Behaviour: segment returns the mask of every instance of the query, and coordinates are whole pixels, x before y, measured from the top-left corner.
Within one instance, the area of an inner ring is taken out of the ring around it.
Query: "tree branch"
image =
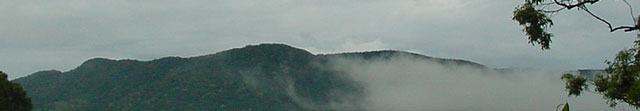
[[[591,0],[579,1],[578,3],[574,4],[568,4],[561,2],[557,0],[554,0],[554,3],[561,6],[565,7],[570,10],[571,9],[576,7],[583,6],[585,4],[590,3],[588,4],[593,4],[599,1],[600,0]]]
[[[634,15],[632,6],[630,4],[627,0],[623,0],[623,1],[628,7],[630,12],[631,18],[632,16],[632,20],[635,24],[639,24],[636,22],[636,19]]]
[[[624,29],[625,32],[634,31],[634,30],[638,30],[640,29],[639,25],[631,26],[618,26],[614,28],[608,21],[594,14],[586,7],[582,7],[579,9],[583,9],[586,12],[593,17],[606,24],[610,30],[610,32],[615,32],[613,31]]]
[[[555,10],[540,10],[544,13],[556,13],[565,9],[566,9],[566,7],[562,7],[564,8],[560,8]]]
[[[615,28],[611,29],[611,32],[621,29],[626,29],[623,31],[627,32],[636,30],[640,30],[640,26],[639,28],[637,24],[636,26],[619,26]]]

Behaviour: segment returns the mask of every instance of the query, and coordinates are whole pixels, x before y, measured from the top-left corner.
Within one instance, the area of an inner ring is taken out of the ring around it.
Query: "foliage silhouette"
[[[8,81],[8,75],[0,70],[0,111],[31,111],[32,109],[31,99],[27,96],[26,92],[23,89],[20,84],[14,82]]]

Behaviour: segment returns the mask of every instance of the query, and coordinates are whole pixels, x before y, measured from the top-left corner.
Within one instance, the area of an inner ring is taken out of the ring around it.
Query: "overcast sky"
[[[550,50],[542,51],[539,47],[528,44],[522,29],[511,17],[514,8],[524,0],[201,0],[164,1],[160,0],[117,0],[97,1],[75,0],[0,0],[0,66],[0,70],[7,72],[10,78],[22,77],[37,71],[53,69],[67,71],[76,67],[86,60],[96,57],[103,57],[117,59],[129,59],[150,60],[168,56],[188,57],[208,54],[252,44],[267,43],[283,43],[308,50],[316,54],[355,51],[390,49],[409,51],[431,56],[471,60],[494,68],[518,67],[564,69],[593,68],[602,68],[606,66],[602,61],[612,58],[617,51],[631,46],[636,33],[609,32],[605,25],[580,11],[565,11],[554,17],[555,27],[551,29],[555,36]],[[633,24],[628,10],[620,0],[602,1],[590,9],[616,24]],[[637,0],[631,0],[632,4],[640,4]]]

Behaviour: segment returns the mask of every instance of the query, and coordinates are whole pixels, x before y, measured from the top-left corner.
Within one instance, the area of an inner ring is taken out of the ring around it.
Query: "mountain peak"
[[[83,65],[86,64],[91,64],[105,62],[111,62],[116,60],[106,59],[108,58],[103,58],[97,57],[99,58],[93,58],[86,61],[82,63]]]
[[[278,43],[261,43],[263,44],[253,45],[249,45],[245,46],[245,48],[248,47],[285,47],[289,48],[298,49],[296,48],[286,44]]]
[[[252,45],[248,45],[244,47],[240,48],[236,48],[224,51],[214,54],[215,55],[221,55],[221,56],[234,58],[241,57],[265,57],[269,58],[274,57],[303,57],[314,56],[313,54],[305,50],[293,47],[288,45],[275,43],[265,43],[267,44]]]
[[[367,60],[371,59],[380,58],[388,60],[392,58],[393,57],[405,56],[406,57],[412,57],[424,59],[433,60],[441,64],[463,65],[468,66],[474,67],[482,69],[487,69],[489,68],[479,63],[474,62],[466,60],[458,59],[443,58],[435,57],[428,56],[415,53],[403,51],[393,50],[380,50],[376,51],[356,52],[352,52],[333,54],[327,54],[323,56],[334,57],[338,57],[357,58],[361,58]]]
[[[292,51],[305,53],[310,54],[312,54],[311,53],[303,49],[301,49],[284,44],[278,43],[262,43],[264,44],[252,45],[248,45],[242,48],[230,49],[233,50],[242,50],[255,51],[259,50],[261,52],[267,51],[286,52]]]

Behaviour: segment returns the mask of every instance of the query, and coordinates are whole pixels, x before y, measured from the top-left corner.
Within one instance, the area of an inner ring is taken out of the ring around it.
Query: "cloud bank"
[[[558,104],[569,102],[573,111],[622,110],[636,110],[625,104],[621,104],[614,109],[609,108],[601,96],[588,92],[578,97],[568,97],[564,87],[564,83],[560,78],[563,71],[532,69],[485,70],[474,67],[452,64],[441,64],[435,61],[405,54],[395,54],[388,59],[378,58],[364,60],[364,59],[345,58],[337,57],[333,59],[330,66],[335,70],[344,71],[357,82],[365,86],[363,106],[366,110],[401,110],[412,111],[416,110],[431,111],[544,111],[554,111]]]

